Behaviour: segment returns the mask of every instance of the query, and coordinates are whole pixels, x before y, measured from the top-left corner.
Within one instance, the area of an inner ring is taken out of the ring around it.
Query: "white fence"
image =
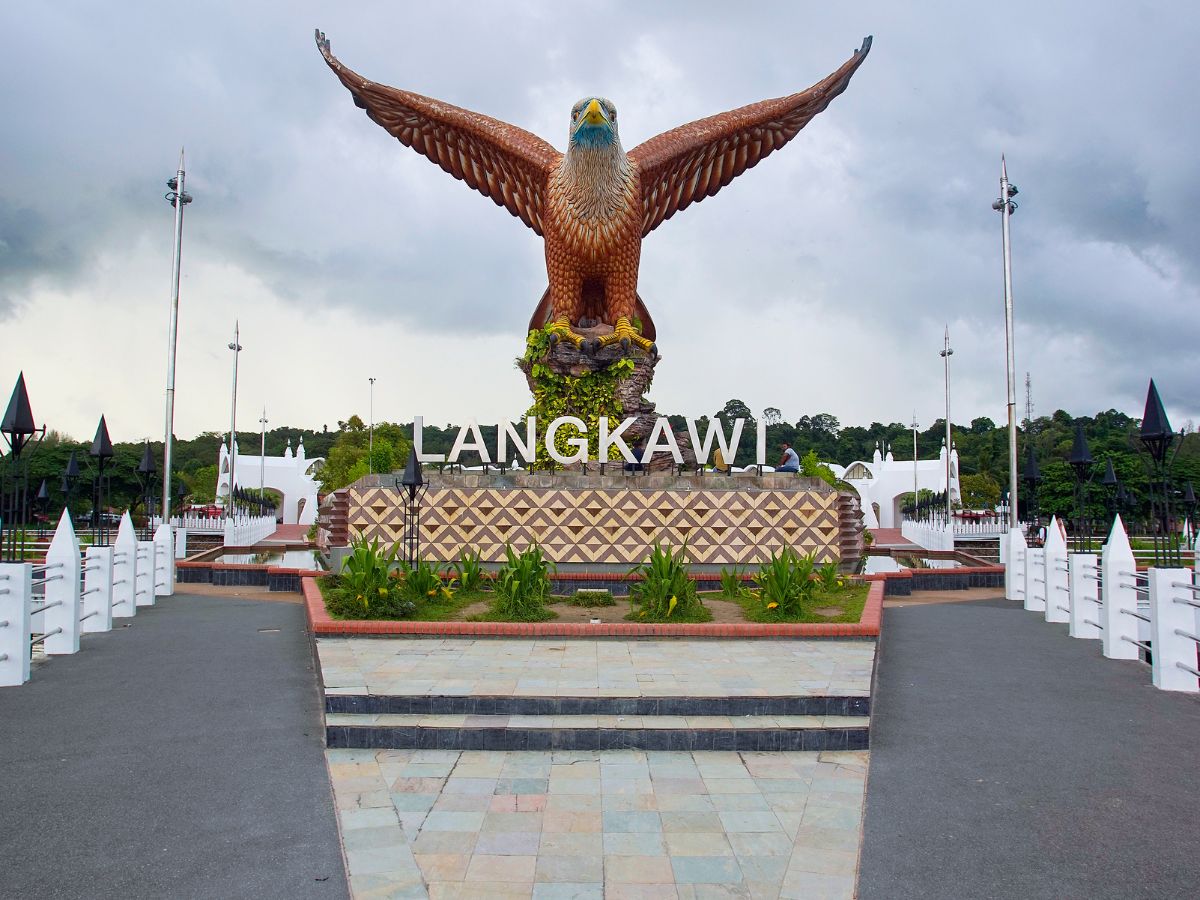
[[[275,532],[277,525],[274,516],[241,516],[228,518],[225,522],[224,531],[224,545],[230,547],[249,547],[268,537]]]
[[[0,563],[0,686],[21,685],[30,679],[32,648],[40,643],[46,656],[78,653],[81,633],[110,631],[114,618],[133,617],[139,607],[153,606],[158,597],[174,594],[175,582],[174,538],[170,525],[160,525],[151,540],[138,541],[128,512],[122,518],[113,547],[88,546],[84,557],[68,512],[64,511],[43,563]]]
[[[1143,650],[1150,656],[1153,685],[1164,690],[1200,693],[1200,668],[1196,651],[1200,640],[1200,568],[1152,568],[1139,573],[1123,522],[1117,517],[1101,554],[1069,552],[1058,520],[1052,520],[1043,549],[1029,548],[1020,529],[1011,530],[1006,540],[1005,597],[1022,601],[1025,610],[1041,613],[1048,623],[1066,623],[1071,637],[1099,640],[1105,658],[1138,660]]]

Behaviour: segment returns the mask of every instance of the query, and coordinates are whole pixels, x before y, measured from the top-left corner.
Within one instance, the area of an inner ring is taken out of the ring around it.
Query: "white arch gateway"
[[[871,461],[856,461],[844,468],[836,464],[827,464],[836,476],[850,484],[859,493],[865,528],[900,528],[903,517],[900,510],[900,499],[914,490],[914,464],[912,460],[895,460],[890,448],[886,448],[886,455],[877,444]],[[947,470],[946,448],[944,441],[937,459],[916,461],[915,472],[918,489],[941,493],[946,492]],[[952,502],[961,502],[958,453],[956,448],[952,448],[949,462],[950,494]]]
[[[234,472],[235,486],[244,489],[259,489],[260,472],[262,477],[262,487],[278,491],[283,495],[282,508],[282,524],[310,525],[316,521],[318,486],[315,476],[324,462],[323,458],[307,459],[302,436],[294,454],[289,440],[283,457],[248,456],[240,453],[235,439],[234,444]],[[227,444],[223,442],[219,453],[216,504],[222,505],[230,490],[229,480],[230,460]]]

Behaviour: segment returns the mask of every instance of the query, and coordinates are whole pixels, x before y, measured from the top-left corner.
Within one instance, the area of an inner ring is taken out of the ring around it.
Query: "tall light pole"
[[[1004,288],[1006,349],[1008,433],[1009,443],[1009,463],[1010,529],[1018,526],[1018,474],[1015,406],[1016,396],[1013,310],[1011,279],[1010,232],[1010,215],[1017,209],[1017,203],[1012,199],[1018,192],[1017,187],[1008,182],[1005,159],[1002,154],[1002,163],[1000,185],[1000,197],[992,204],[992,208],[1002,213],[1003,284]]]
[[[265,431],[268,420],[266,416],[266,411],[264,405],[262,418],[260,418],[261,430],[260,457],[260,499],[261,501],[265,483]]]
[[[175,177],[166,182],[170,190],[165,196],[175,210],[174,243],[172,274],[172,297],[169,320],[169,331],[165,423],[163,479],[164,523],[169,520],[169,506],[172,459],[175,375],[182,236],[184,206],[193,201],[185,189],[184,151],[181,147],[179,167]]]
[[[910,427],[913,429],[913,458],[914,466],[913,470],[914,478],[914,495],[913,514],[914,522],[919,517],[917,516],[919,496],[918,489],[918,449],[917,445],[919,425],[914,411],[913,420]]]
[[[229,447],[229,485],[228,500],[225,511],[226,517],[230,517],[233,506],[235,477],[236,455],[236,407],[239,353],[243,349],[239,342],[239,324],[235,319],[235,338],[227,347],[234,353],[232,387],[230,436]]]
[[[951,481],[951,460],[952,442],[950,412],[949,368],[949,357],[954,354],[950,344],[947,323],[944,338],[944,347],[940,354],[944,361],[945,401],[946,455],[946,509],[947,523],[949,524],[952,518]]]
[[[373,474],[373,433],[374,429],[373,406],[373,389],[376,379],[373,377],[369,377],[369,422],[369,474]]]

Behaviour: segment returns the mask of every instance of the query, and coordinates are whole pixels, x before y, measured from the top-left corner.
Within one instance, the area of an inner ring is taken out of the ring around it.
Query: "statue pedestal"
[[[566,341],[561,341],[548,347],[540,358],[530,353],[518,361],[535,401],[529,413],[539,415],[539,433],[545,416],[575,415],[589,423],[593,457],[597,438],[593,422],[598,414],[607,415],[620,422],[628,417],[637,420],[621,434],[630,448],[638,438],[647,439],[658,416],[654,403],[647,398],[656,365],[662,359],[636,347],[624,348],[615,344],[588,352]],[[676,465],[669,454],[656,453],[649,467],[650,471],[669,471]],[[695,465],[695,457],[686,434],[676,436],[685,464]],[[586,338],[599,337],[612,332],[611,326],[599,325],[592,328],[575,329]],[[633,369],[621,375],[612,368],[622,360],[631,360]]]

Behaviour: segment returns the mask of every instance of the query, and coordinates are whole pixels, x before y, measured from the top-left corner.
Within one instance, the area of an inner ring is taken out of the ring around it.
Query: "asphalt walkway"
[[[84,635],[82,653],[38,664],[28,685],[0,689],[0,896],[52,898],[346,898],[347,890],[323,748],[323,727],[313,659],[301,604],[177,594],[119,623],[111,634]]]
[[[1152,688],[1148,666],[1102,658],[1097,642],[1069,639],[1065,626],[1049,624],[1011,602],[996,600],[886,608],[872,711],[871,753],[859,887],[861,900],[1047,898],[1193,898],[1200,890],[1200,830],[1195,823],[1200,801],[1200,700]]]

